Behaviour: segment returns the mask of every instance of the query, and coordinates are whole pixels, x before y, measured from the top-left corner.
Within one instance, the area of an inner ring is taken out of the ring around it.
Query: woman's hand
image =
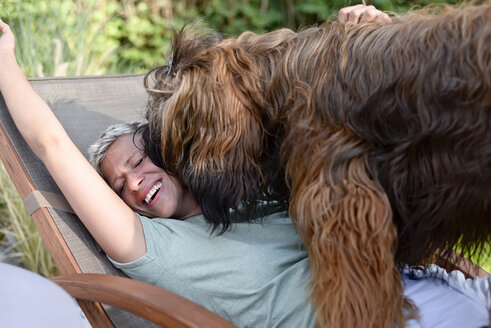
[[[339,11],[338,19],[340,23],[344,25],[348,22],[359,23],[373,22],[380,23],[386,23],[391,22],[391,18],[385,13],[376,9],[373,5],[367,6],[361,4],[356,5],[343,8]]]
[[[1,31],[0,40],[0,55],[7,54],[13,54],[15,49],[15,38],[9,26],[4,22],[0,19],[0,33]]]

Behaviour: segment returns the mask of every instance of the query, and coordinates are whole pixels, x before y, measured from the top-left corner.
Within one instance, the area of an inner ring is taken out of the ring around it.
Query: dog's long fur
[[[456,245],[468,253],[479,253],[490,239],[491,149],[491,5],[444,8],[436,14],[422,13],[407,15],[385,25],[369,24],[342,26],[335,22],[297,32],[284,29],[261,35],[246,33],[235,39],[222,40],[214,33],[194,33],[192,28],[179,32],[173,44],[172,63],[152,71],[145,80],[150,96],[148,114],[150,128],[145,137],[147,150],[156,162],[181,178],[194,194],[207,220],[217,227],[228,228],[230,221],[230,209],[238,209],[250,215],[264,199],[286,206],[308,248],[312,269],[313,298],[320,327],[403,327],[411,304],[404,301],[398,263],[422,264],[437,251],[445,256]]]

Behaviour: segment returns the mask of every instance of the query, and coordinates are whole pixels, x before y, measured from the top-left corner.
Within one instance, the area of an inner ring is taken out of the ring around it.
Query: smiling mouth
[[[147,205],[154,199],[157,193],[160,189],[162,185],[162,184],[161,180],[160,182],[157,182],[149,191],[146,196],[144,200],[144,203]]]

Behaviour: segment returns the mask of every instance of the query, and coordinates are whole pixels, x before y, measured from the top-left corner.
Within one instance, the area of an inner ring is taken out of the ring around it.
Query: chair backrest
[[[31,79],[30,83],[39,95],[46,101],[62,124],[73,141],[87,157],[87,147],[94,142],[108,125],[124,121],[128,122],[141,119],[147,99],[147,95],[143,87],[143,75],[116,75],[110,76],[76,77]],[[51,205],[45,205],[34,197],[34,207],[31,215],[42,237],[62,274],[81,273],[103,273],[115,275],[124,275],[113,267],[85,228],[75,215],[59,206],[48,197]],[[61,193],[43,164],[33,153],[16,128],[7,110],[3,99],[0,95],[0,157],[22,199],[31,201],[37,192],[46,196],[62,197]],[[120,327],[137,327],[153,326],[153,324],[133,315],[117,309],[103,306],[115,326]],[[85,313],[103,326],[110,324],[100,306],[82,302],[81,306]],[[84,188],[90,188],[90,186],[80,186]]]

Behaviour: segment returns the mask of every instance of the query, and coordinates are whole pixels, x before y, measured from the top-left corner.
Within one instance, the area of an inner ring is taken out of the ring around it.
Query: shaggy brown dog
[[[439,10],[438,14],[411,14],[384,25],[369,24],[345,27],[335,22],[297,32],[285,29],[262,35],[246,33],[235,39],[221,40],[216,34],[189,29],[178,34],[173,45],[172,62],[151,72],[145,81],[150,94],[148,115],[150,130],[145,132],[148,151],[157,163],[181,178],[190,187],[209,222],[226,230],[230,222],[230,209],[237,209],[249,216],[265,200],[289,207],[289,212],[309,250],[312,272],[313,297],[319,325],[329,327],[403,327],[411,306],[404,298],[398,267],[399,263],[422,264],[437,250],[444,255],[456,244],[469,253],[478,252],[490,238],[491,150],[491,5]]]

